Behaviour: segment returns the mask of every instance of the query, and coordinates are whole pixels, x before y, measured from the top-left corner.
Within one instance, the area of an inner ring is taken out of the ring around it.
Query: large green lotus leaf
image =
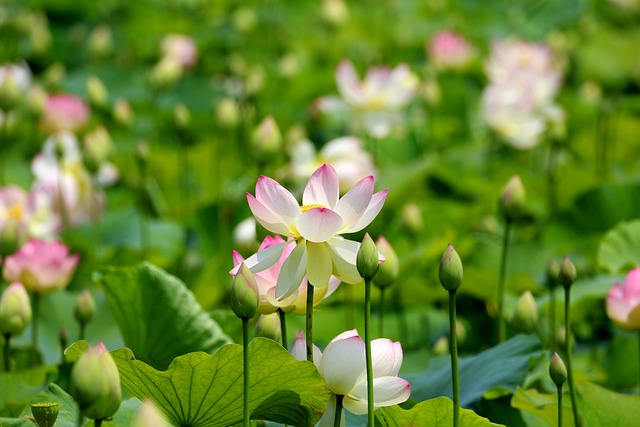
[[[613,273],[622,273],[631,268],[636,266],[640,266],[640,219],[628,222],[622,222],[606,233],[600,243],[598,250],[598,264],[603,268],[608,270]]]
[[[50,366],[41,366],[10,372],[0,372],[0,416],[9,417],[16,417],[31,400],[36,395],[47,386],[57,374],[57,368]]]
[[[120,372],[122,384],[134,395],[140,399],[148,398],[154,402],[175,425],[195,427],[229,426],[241,421],[243,416],[243,350],[241,345],[231,344],[223,347],[214,355],[196,352],[177,357],[166,371],[159,371],[140,360],[135,360],[131,350],[124,348],[111,352]],[[271,340],[257,337],[249,345],[250,380],[250,404],[251,418],[302,426],[315,424],[326,410],[328,398],[328,390],[313,364],[297,360],[278,344]],[[69,359],[79,357],[88,345],[84,340],[71,346],[65,353]]]
[[[382,427],[428,426],[439,427],[451,426],[453,422],[453,404],[452,400],[446,397],[440,397],[429,400],[417,404],[409,410],[402,409],[398,405],[389,407],[380,408],[375,413],[376,418]],[[462,408],[460,412],[460,425],[467,427],[499,426],[499,424],[492,423],[487,419],[477,415],[474,411]]]
[[[527,372],[529,360],[532,356],[539,354],[541,348],[539,339],[532,335],[518,335],[503,343],[473,356],[459,359],[459,366],[461,401],[461,406],[468,407],[475,405],[487,390],[497,387],[512,391],[524,381]],[[411,399],[419,401],[430,399],[441,396],[452,396],[450,357],[444,356],[433,359],[426,371],[416,375],[406,376],[412,387]]]
[[[135,353],[137,358],[158,369],[165,369],[175,357],[194,351],[203,351],[212,353],[231,341],[221,329],[200,306],[191,293],[179,279],[148,263],[141,263],[136,266],[122,267],[108,267],[97,272],[94,277],[104,288],[114,316],[126,344]]]
[[[545,394],[533,389],[526,390],[522,388],[518,387],[513,396],[510,404],[515,408],[525,411],[538,417],[543,420],[551,426],[557,425],[557,415],[558,411],[557,398],[556,394]],[[563,426],[574,426],[573,415],[571,407],[571,402],[567,394],[563,399]]]

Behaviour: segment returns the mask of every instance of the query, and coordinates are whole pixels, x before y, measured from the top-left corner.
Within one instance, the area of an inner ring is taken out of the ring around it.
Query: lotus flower
[[[615,283],[612,289],[609,291],[606,302],[606,312],[610,319],[619,326],[625,329],[632,330],[640,330],[640,266],[629,272],[625,278],[623,285]]]
[[[169,34],[164,36],[161,42],[161,48],[163,56],[171,58],[181,65],[184,69],[193,67],[197,61],[198,55],[196,46],[192,38],[188,36],[179,34]]]
[[[303,193],[303,205],[299,205],[294,196],[277,182],[269,177],[261,176],[256,185],[256,196],[247,193],[248,203],[257,221],[269,231],[292,238],[288,241],[260,250],[244,262],[256,274],[270,267],[280,260],[285,247],[296,244],[289,255],[283,263],[277,280],[275,296],[280,299],[290,296],[298,289],[305,275],[311,285],[318,287],[328,286],[332,274],[345,283],[359,283],[361,278],[356,268],[356,256],[361,243],[343,238],[341,234],[361,231],[380,213],[389,189],[374,193],[374,176],[365,177],[339,199],[339,181],[335,169],[329,165],[323,165],[312,174]]]
[[[52,134],[57,132],[64,131],[76,132],[88,121],[90,114],[89,108],[83,100],[74,95],[68,94],[50,95],[47,100],[44,113],[40,125],[44,131]]]
[[[443,30],[434,35],[427,47],[428,53],[436,68],[444,70],[449,69],[455,70],[464,68],[473,58],[475,53],[472,46],[460,35],[453,31],[447,30]]]
[[[55,235],[56,231],[59,226],[59,218],[54,211],[54,204],[50,194],[42,190],[34,189],[28,193],[16,186],[10,185],[0,188],[0,234],[3,240],[15,240],[20,244],[29,238],[42,239],[52,239]]]
[[[318,426],[332,426],[335,414],[336,395],[344,395],[343,404],[345,409],[357,415],[366,414],[368,409],[366,368],[365,357],[365,343],[354,329],[340,334],[330,342],[322,354],[314,345],[314,356],[313,360],[331,393],[328,407]],[[371,341],[372,364],[374,387],[374,408],[396,405],[405,401],[410,397],[410,384],[405,380],[397,376],[402,364],[403,356],[401,344],[385,338],[381,338]],[[306,360],[305,341],[300,332],[291,350],[292,355],[299,360]]]

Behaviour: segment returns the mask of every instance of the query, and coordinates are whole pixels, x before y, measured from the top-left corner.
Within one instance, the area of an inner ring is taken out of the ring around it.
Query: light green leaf
[[[607,232],[601,241],[598,250],[598,264],[603,268],[608,270],[612,273],[624,273],[629,269],[636,266],[640,266],[640,219],[635,221],[623,222]]]
[[[165,369],[176,356],[196,351],[214,352],[231,341],[221,329],[200,306],[191,293],[179,279],[148,263],[143,263],[130,267],[109,267],[98,271],[93,278],[103,286],[115,318],[126,344],[135,353],[137,358],[158,369]]]
[[[0,372],[0,416],[13,417],[17,416],[30,401],[36,395],[50,383],[57,373],[57,368],[49,366],[40,366],[13,372]]]
[[[419,403],[409,410],[405,410],[397,406],[387,407],[378,409],[375,413],[377,421],[384,427],[428,426],[433,427],[448,427],[452,425],[453,421],[453,404],[452,400],[446,397],[440,397]],[[487,419],[477,415],[474,411],[462,408],[460,412],[460,425],[467,427],[499,426],[499,424],[492,423]]]
[[[217,354],[211,355],[201,352],[196,352],[177,357],[166,371],[159,371],[139,360],[135,360],[132,351],[126,348],[111,352],[119,370],[122,382],[131,393],[140,399],[148,398],[156,404],[175,425],[195,427],[200,426],[228,426],[241,421],[243,416],[243,383],[242,346],[234,344],[222,347]],[[251,418],[274,421],[299,426],[312,425],[319,420],[327,406],[328,392],[314,365],[305,361],[298,361],[274,341],[257,337],[250,344],[249,350],[250,376],[250,402]],[[66,353],[69,358],[80,356],[88,344],[81,341],[69,348]]]
[[[513,407],[530,413],[542,419],[552,426],[557,425],[557,417],[558,411],[557,398],[557,394],[545,394],[533,389],[526,390],[519,387],[514,394],[511,403]],[[571,407],[571,403],[568,394],[563,400],[563,426],[567,427],[574,426],[573,415]]]

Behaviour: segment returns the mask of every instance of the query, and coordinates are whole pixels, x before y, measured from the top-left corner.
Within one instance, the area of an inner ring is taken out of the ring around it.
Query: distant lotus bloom
[[[549,124],[561,124],[564,120],[564,112],[553,102],[561,84],[561,72],[548,46],[540,43],[531,43],[510,39],[493,43],[491,55],[485,66],[490,85],[485,89],[482,99],[483,114],[489,126],[506,142],[520,149],[526,149],[537,145]]]
[[[403,122],[400,112],[413,98],[419,86],[418,78],[414,75],[406,64],[401,64],[392,69],[385,67],[373,67],[368,70],[364,80],[360,80],[352,63],[345,59],[339,66],[336,73],[337,86],[342,99],[334,97],[325,97],[320,99],[317,105],[321,111],[331,113],[343,113],[353,112],[367,133],[376,138],[383,138],[389,135],[395,126]]]
[[[437,69],[445,70],[449,69],[456,70],[461,69],[468,65],[473,58],[475,54],[473,47],[469,44],[465,38],[453,31],[449,30],[442,30],[435,34],[428,44],[427,49],[430,58]]]
[[[258,313],[265,314],[273,313],[279,308],[286,312],[293,312],[301,315],[305,313],[306,305],[306,278],[303,278],[299,287],[289,296],[279,301],[276,297],[276,286],[283,264],[296,246],[295,242],[291,242],[289,245],[285,246],[278,261],[270,267],[254,274],[258,286],[259,294],[259,298]],[[318,291],[314,293],[314,306],[318,305],[323,299],[331,295],[337,288],[341,281],[332,276],[329,281],[329,285],[318,288]],[[280,236],[266,236],[259,248],[259,251],[278,245],[286,243]],[[230,272],[235,275],[238,267],[245,259],[234,249],[233,254],[234,269]]]
[[[50,242],[35,240],[30,240],[15,253],[7,257],[4,262],[3,275],[8,282],[21,282],[28,291],[38,293],[48,293],[66,287],[69,283],[79,260],[79,254],[69,255],[67,246],[60,242]]]
[[[90,112],[88,105],[81,99],[75,95],[67,94],[50,95],[47,100],[44,113],[40,125],[43,130],[48,133],[54,133],[64,131],[76,132],[89,120]]]
[[[612,289],[609,291],[606,302],[606,312],[610,319],[619,326],[625,329],[632,330],[640,330],[640,267],[636,267],[628,273],[622,285],[615,283]]]
[[[362,141],[358,138],[349,136],[332,139],[317,152],[312,142],[305,139],[299,141],[291,148],[291,170],[294,178],[301,181],[309,178],[315,169],[324,164],[331,164],[336,170],[340,183],[340,191],[346,191],[352,187],[362,178],[369,175],[375,176],[377,174],[371,154],[364,149]]]
[[[293,240],[275,245],[258,252],[244,262],[256,274],[274,265],[281,257],[283,250],[295,242],[295,246],[282,265],[276,287],[276,298],[283,299],[293,294],[299,287],[305,274],[312,286],[320,287],[328,286],[332,274],[345,283],[358,283],[362,280],[356,268],[356,256],[361,243],[342,238],[341,234],[360,231],[372,221],[380,211],[386,199],[388,188],[374,194],[374,176],[365,177],[339,199],[339,181],[335,169],[329,165],[323,165],[312,174],[304,191],[301,207],[292,194],[273,179],[263,176],[258,179],[256,186],[256,196],[247,193],[248,203],[257,221],[269,231],[289,237]]]
[[[329,405],[318,426],[333,426],[336,406],[336,395],[344,395],[343,405],[345,409],[357,415],[366,414],[368,409],[367,400],[367,381],[365,357],[365,343],[354,329],[340,334],[330,342],[321,354],[314,345],[314,362],[331,393]],[[390,406],[404,402],[410,397],[410,386],[409,382],[397,376],[403,362],[403,354],[400,342],[394,342],[385,338],[381,338],[371,341],[372,364],[374,387],[374,408]],[[305,340],[300,333],[292,348],[292,355],[299,360],[306,360],[305,345]]]
[[[181,65],[183,69],[191,68],[197,63],[198,54],[196,46],[192,38],[186,35],[174,34],[171,34],[164,36],[161,42],[161,48],[163,57],[170,57],[177,61]]]
[[[22,62],[21,63],[11,64],[4,64],[0,65],[0,86],[4,85],[10,80],[12,85],[13,85],[21,92],[26,92],[31,85],[32,79],[32,75],[30,70],[26,63]]]
[[[43,191],[34,188],[28,193],[20,187],[10,185],[0,188],[0,236],[4,239],[16,239],[17,242],[22,243],[28,238],[45,239],[53,239],[59,226],[59,218],[54,210],[54,205],[50,195]]]

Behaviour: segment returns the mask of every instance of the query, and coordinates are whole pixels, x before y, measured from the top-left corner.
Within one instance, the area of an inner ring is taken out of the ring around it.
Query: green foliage
[[[636,221],[622,222],[605,234],[600,243],[598,250],[598,262],[599,266],[613,273],[625,273],[630,269],[636,266],[640,266],[640,220],[634,220]]]
[[[230,341],[220,328],[200,306],[191,293],[179,279],[148,263],[143,263],[132,267],[108,267],[96,273],[95,278],[104,288],[115,318],[126,343],[135,353],[137,358],[158,369],[165,369],[175,357],[194,351],[214,352],[222,346]]]
[[[398,405],[378,409],[375,414],[378,422],[381,426],[386,427],[425,426],[443,427],[452,425],[453,419],[453,403],[448,397],[439,397],[419,403],[409,410],[402,409]],[[471,410],[462,408],[460,414],[460,425],[467,427],[498,426],[502,424],[494,424],[487,419],[480,416]]]

